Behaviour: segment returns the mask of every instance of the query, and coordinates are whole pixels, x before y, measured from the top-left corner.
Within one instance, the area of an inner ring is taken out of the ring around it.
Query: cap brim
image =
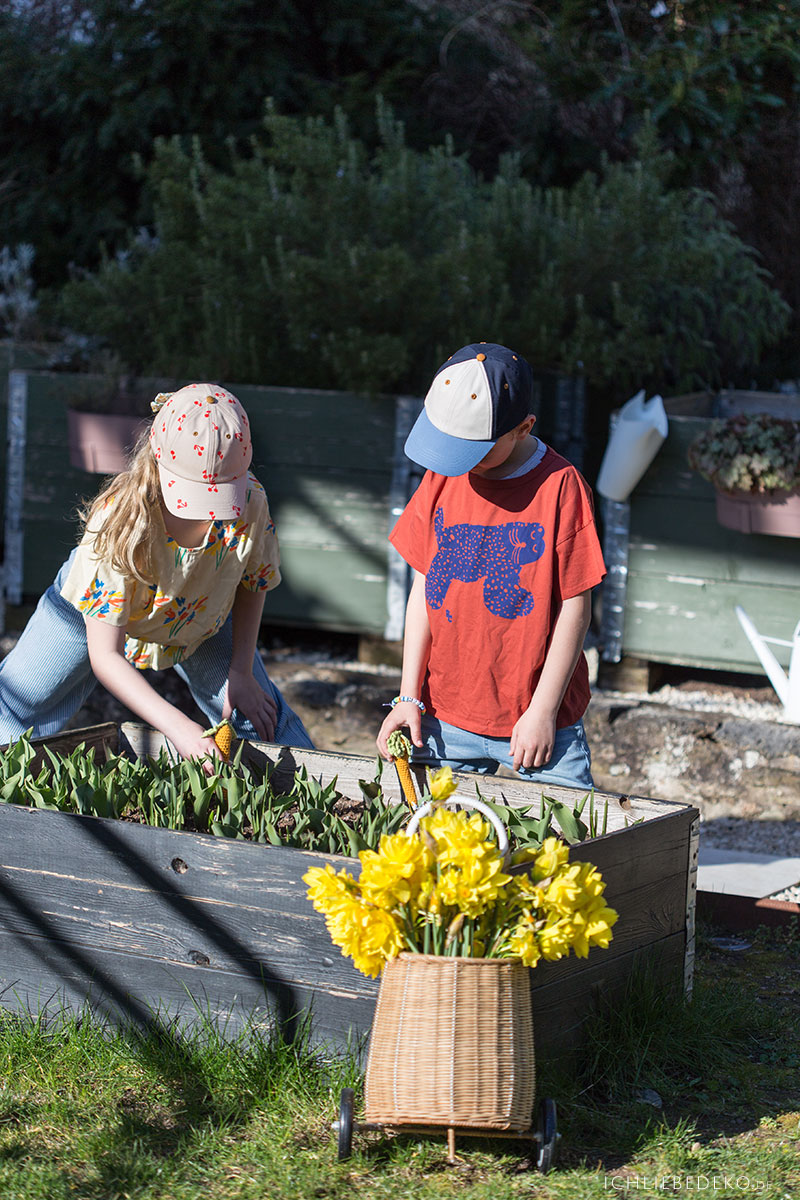
[[[173,473],[159,463],[158,467],[162,496],[166,508],[173,515],[191,520],[211,520],[232,521],[243,515],[247,501],[248,472],[234,480],[218,483],[211,487],[202,482],[189,481]]]
[[[442,432],[430,420],[424,408],[409,434],[404,447],[405,453],[413,461],[434,472],[446,476],[457,476],[465,474],[474,468],[494,446],[494,440],[475,440],[459,438]]]

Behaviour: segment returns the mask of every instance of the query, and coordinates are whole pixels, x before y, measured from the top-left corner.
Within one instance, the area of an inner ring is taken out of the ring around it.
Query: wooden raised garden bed
[[[6,1009],[32,1011],[91,1008],[109,1019],[194,1024],[207,1020],[232,1035],[248,1027],[293,1026],[300,1014],[309,1013],[315,1042],[358,1045],[369,1031],[379,983],[360,974],[331,944],[322,916],[311,909],[301,877],[312,864],[358,869],[358,860],[189,832],[175,832],[134,823],[0,804],[0,1000]],[[691,987],[698,813],[691,805],[596,792],[596,803],[608,805],[608,833],[573,847],[571,857],[593,861],[607,881],[606,899],[620,913],[610,948],[582,959],[540,964],[532,974],[535,1033],[540,1057],[575,1046],[581,1025],[626,983],[634,966],[646,961],[666,986]],[[251,763],[272,765],[273,777],[291,783],[298,766],[325,783],[335,778],[344,796],[359,797],[358,779],[374,779],[374,759],[259,744],[247,749]],[[80,743],[129,749],[136,755],[156,753],[164,738],[139,725],[104,725],[46,740],[49,747],[70,750]],[[479,781],[482,796],[539,812],[541,787],[513,779],[485,778]],[[401,798],[393,769],[383,775],[384,793],[395,803]],[[574,805],[581,793],[552,787],[547,794]],[[476,777],[460,776],[460,791],[473,796]]]

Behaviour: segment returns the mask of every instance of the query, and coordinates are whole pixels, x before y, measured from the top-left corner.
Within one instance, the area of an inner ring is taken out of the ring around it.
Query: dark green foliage
[[[232,154],[228,169],[213,168],[197,145],[188,153],[176,140],[160,143],[148,177],[155,200],[156,237],[135,238],[125,254],[106,259],[100,271],[66,287],[62,316],[73,329],[102,335],[133,370],[184,377],[206,375],[227,380],[375,392],[424,391],[433,371],[453,349],[472,340],[495,340],[514,346],[535,364],[576,371],[582,363],[590,382],[622,389],[649,383],[660,389],[714,385],[749,363],[783,330],[787,312],[752,256],[702,193],[666,189],[664,160],[643,144],[641,163],[607,166],[602,176],[586,175],[570,189],[535,188],[521,175],[518,159],[506,157],[491,183],[475,175],[450,144],[420,152],[407,147],[402,124],[378,104],[379,147],[372,152],[352,134],[342,113],[332,123],[283,117],[268,109],[263,140],[254,141],[250,155]]]
[[[459,45],[468,63],[470,38],[491,44],[500,64],[467,82],[466,96],[490,95],[498,107],[493,124],[501,136],[513,125],[512,145],[541,180],[566,184],[587,169],[600,170],[604,154],[619,162],[635,158],[641,129],[650,124],[660,149],[673,152],[670,186],[700,186],[713,194],[718,210],[734,223],[738,235],[759,251],[781,294],[796,311],[791,328],[771,369],[800,374],[797,350],[800,274],[796,256],[785,249],[797,243],[800,206],[800,144],[797,133],[800,62],[796,37],[800,23],[800,0],[666,0],[657,4],[628,0],[543,0],[535,5],[486,6],[469,22],[461,23],[437,92],[444,126],[459,137],[459,108],[464,106],[464,68],[451,52]],[[463,16],[461,0],[443,0],[442,7]],[[494,162],[504,143],[489,144],[487,162]],[[504,92],[490,86],[493,75],[505,78]],[[770,366],[761,375],[771,387]],[[519,111],[527,118],[514,127]],[[751,362],[751,378],[760,364]]]
[[[800,60],[796,44],[800,7],[798,0],[768,0],[757,4],[744,0],[671,0],[659,4],[625,0],[599,4],[592,0],[543,0],[533,13],[519,9],[506,15],[505,36],[522,57],[517,72],[536,78],[549,132],[559,130],[573,162],[599,163],[598,153],[633,154],[636,136],[646,118],[656,127],[660,146],[681,153],[675,165],[677,178],[690,183],[710,183],[713,171],[753,150],[761,129],[770,123],[769,115],[794,105],[800,80]],[[490,11],[481,16],[480,32],[486,34],[495,22]]]
[[[222,163],[229,139],[242,144],[260,126],[264,97],[271,94],[284,112],[330,111],[339,103],[354,115],[371,109],[375,83],[405,113],[435,60],[439,33],[436,19],[410,10],[404,0],[389,0],[379,5],[350,0],[92,0],[78,6],[33,0],[28,5],[0,5],[0,245],[29,241],[36,246],[38,283],[60,283],[69,262],[84,266],[97,263],[101,244],[120,245],[128,229],[149,220],[150,211],[136,163],[138,154],[148,159],[157,136],[199,137],[211,162]],[[433,137],[433,124],[414,119],[421,138]]]
[[[641,131],[648,125],[659,150],[674,152],[662,175],[662,189],[700,186],[715,198],[704,206],[728,217],[741,238],[759,251],[785,301],[800,312],[800,275],[792,253],[800,207],[800,147],[796,135],[800,58],[796,46],[800,0],[665,2],[564,0],[479,6],[457,1],[275,0],[90,0],[86,3],[31,0],[0,7],[0,246],[31,242],[36,250],[36,285],[60,286],[70,267],[95,269],[106,246],[110,255],[166,214],[157,172],[143,173],[157,138],[174,138],[185,155],[194,141],[212,171],[231,171],[230,147],[246,162],[249,138],[260,134],[264,96],[284,115],[345,113],[370,162],[383,151],[372,120],[374,95],[383,94],[408,130],[408,144],[420,153],[447,134],[462,162],[488,179],[503,178],[503,153],[516,154],[519,174],[527,183],[572,189],[588,169],[604,180],[606,160],[631,163],[641,156]],[[445,352],[475,335],[525,343],[540,365],[585,362],[605,394],[645,382],[644,361],[657,388],[720,382],[747,386],[759,372],[797,373],[796,315],[782,344],[768,356],[761,321],[779,336],[786,323],[756,303],[755,336],[740,341],[740,311],[751,299],[720,304],[718,274],[729,299],[748,279],[731,280],[720,244],[700,256],[696,297],[679,296],[674,323],[660,331],[655,280],[644,280],[644,305],[629,280],[648,253],[640,223],[628,248],[620,221],[608,249],[627,269],[616,294],[599,297],[609,318],[593,331],[593,281],[584,269],[554,274],[557,307],[542,326],[534,296],[529,320],[518,314],[520,283],[509,284],[502,271],[542,270],[542,260],[525,252],[487,264],[495,246],[469,206],[445,207],[443,238],[428,228],[428,205],[398,206],[398,244],[370,219],[360,243],[347,238],[348,276],[307,240],[289,236],[286,264],[274,265],[277,210],[241,231],[259,237],[270,279],[234,300],[206,301],[232,325],[208,364],[204,345],[218,340],[203,324],[194,362],[229,378],[275,382],[276,351],[264,354],[265,325],[285,368],[300,355],[320,386],[420,386]],[[663,265],[663,309],[670,312],[696,264],[695,247],[681,248]],[[167,281],[142,274],[131,283],[134,314],[154,296],[154,323],[174,296]],[[426,289],[419,280],[462,245],[481,264]],[[173,313],[160,336],[175,360],[198,327],[192,308],[180,322]],[[193,285],[199,272],[189,238],[169,263]],[[154,370],[167,369],[161,347],[145,340]],[[308,213],[324,224],[328,215],[313,188]],[[597,280],[609,271],[605,255],[598,253]],[[409,329],[409,316],[428,333],[422,340]],[[598,334],[606,363],[592,360]],[[221,264],[238,267],[241,246]],[[428,259],[408,264],[407,246]],[[312,173],[298,167],[298,189]],[[707,362],[694,347],[709,341]],[[703,210],[697,241],[707,232]],[[698,295],[705,287],[710,316]]]

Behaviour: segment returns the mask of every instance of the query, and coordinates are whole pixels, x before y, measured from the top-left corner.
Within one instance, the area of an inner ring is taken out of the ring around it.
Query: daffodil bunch
[[[365,975],[377,977],[388,961],[405,951],[451,956],[516,958],[533,967],[542,959],[557,960],[572,952],[584,958],[592,946],[608,947],[617,915],[603,900],[604,882],[594,865],[568,861],[569,848],[555,837],[548,837],[538,851],[523,851],[522,858],[531,865],[527,873],[508,872],[490,826],[479,813],[447,810],[442,804],[456,787],[448,768],[429,776],[429,793],[437,805],[412,836],[404,832],[382,836],[378,849],[360,852],[361,871],[358,880],[346,870],[335,871],[331,865],[311,868],[303,877],[314,909],[324,914],[331,938]]]

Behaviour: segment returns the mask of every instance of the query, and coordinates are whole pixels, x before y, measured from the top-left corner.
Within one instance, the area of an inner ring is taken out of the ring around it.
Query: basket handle
[[[509,856],[509,843],[506,829],[499,817],[483,801],[453,797],[443,802],[446,807],[455,808],[470,808],[479,811],[492,825],[497,835],[499,852],[503,855],[504,866]],[[407,826],[406,831],[410,836],[417,831],[420,820],[431,813],[435,807],[433,801],[429,801],[416,809]]]

